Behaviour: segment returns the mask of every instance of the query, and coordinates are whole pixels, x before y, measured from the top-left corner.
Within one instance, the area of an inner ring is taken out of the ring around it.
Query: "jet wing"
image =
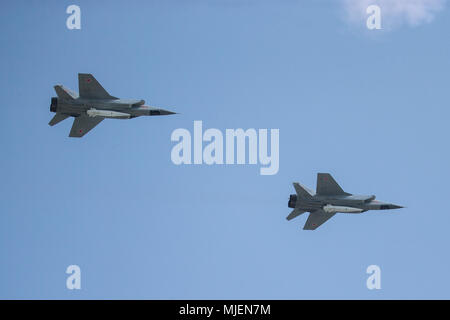
[[[69,137],[82,137],[97,125],[105,118],[101,117],[91,117],[83,115],[75,118],[70,132]]]
[[[318,173],[317,175],[316,194],[321,195],[350,195],[350,194],[343,191],[343,190],[329,173]]]
[[[87,99],[118,99],[110,95],[101,85],[95,78],[92,74],[86,74],[78,73],[79,87],[79,94],[80,98]]]
[[[311,212],[305,224],[303,229],[306,230],[314,230],[316,229],[336,214],[334,213],[327,213],[321,209],[318,209],[318,210]]]

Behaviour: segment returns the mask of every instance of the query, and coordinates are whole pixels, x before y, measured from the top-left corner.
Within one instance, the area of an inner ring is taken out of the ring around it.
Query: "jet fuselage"
[[[301,210],[308,211],[322,209],[327,206],[334,206],[336,210],[335,212],[354,213],[359,213],[370,210],[380,210],[402,208],[396,205],[375,200],[375,195],[342,195],[326,196],[316,195],[309,199],[298,199],[297,194],[291,194],[288,205],[291,208],[297,208]],[[358,212],[351,212],[352,210],[346,208],[362,209]]]
[[[166,115],[173,114],[173,112],[158,108],[144,105],[144,100],[118,99],[94,99],[96,100],[79,98],[71,100],[67,100],[56,97],[52,97],[51,102],[50,111],[67,114],[74,117],[84,114],[86,114],[92,117],[99,116],[110,118],[132,118],[140,116],[147,116]],[[102,111],[113,111],[113,113],[105,113]],[[95,112],[97,109],[101,112]],[[128,117],[123,115],[124,114],[128,115]],[[89,112],[91,109],[93,112]]]

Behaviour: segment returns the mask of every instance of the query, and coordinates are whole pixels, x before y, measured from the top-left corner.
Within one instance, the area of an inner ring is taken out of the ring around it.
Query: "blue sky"
[[[448,254],[450,216],[446,203],[450,178],[448,139],[450,60],[450,13],[445,6],[433,13],[433,19],[412,25],[393,14],[388,17],[399,20],[395,27],[374,31],[365,30],[365,21],[347,17],[350,1],[196,1],[3,1],[0,9],[1,60],[0,88],[3,104],[1,122],[0,298],[122,299],[251,299],[333,299],[448,298],[450,258]],[[258,165],[175,166],[170,159],[172,131],[178,128],[193,130],[193,120],[202,120],[204,128],[276,128],[280,130],[280,170],[276,176],[260,176]],[[54,127],[48,127],[50,98],[54,96],[53,85],[59,83],[77,91],[77,72],[92,73],[114,97],[145,99],[148,103],[182,113],[173,117],[144,117],[126,121],[106,120],[82,139],[67,138],[72,123],[69,119]],[[287,202],[294,180],[315,188],[316,172],[330,172],[347,192],[377,195],[378,199],[405,205],[407,209],[351,215],[339,214],[313,233],[302,230],[306,215],[287,223]],[[78,264],[82,271],[82,290],[66,290],[66,266]],[[72,3],[81,6],[81,30],[67,30],[65,9]],[[382,290],[366,289],[366,267],[372,264],[380,265]]]

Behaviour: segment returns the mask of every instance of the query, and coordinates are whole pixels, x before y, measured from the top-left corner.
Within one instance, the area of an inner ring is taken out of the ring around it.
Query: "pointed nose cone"
[[[164,109],[152,107],[147,107],[147,109],[150,108],[149,113],[148,115],[152,116],[169,115],[176,114],[175,112],[169,111]]]
[[[396,204],[392,204],[390,205],[391,209],[396,209],[405,208],[403,206],[395,205]]]
[[[160,114],[163,115],[169,115],[176,114],[176,112],[174,112],[162,109],[159,109]]]

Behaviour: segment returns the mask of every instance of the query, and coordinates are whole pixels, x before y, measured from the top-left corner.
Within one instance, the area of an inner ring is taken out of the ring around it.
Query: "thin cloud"
[[[368,15],[366,12],[367,7],[371,5],[378,5],[381,9],[381,19],[383,27],[387,27],[390,28],[401,25],[417,26],[421,24],[431,22],[438,13],[444,9],[447,0],[341,0],[344,6],[348,19],[354,23],[363,23],[364,26]]]

